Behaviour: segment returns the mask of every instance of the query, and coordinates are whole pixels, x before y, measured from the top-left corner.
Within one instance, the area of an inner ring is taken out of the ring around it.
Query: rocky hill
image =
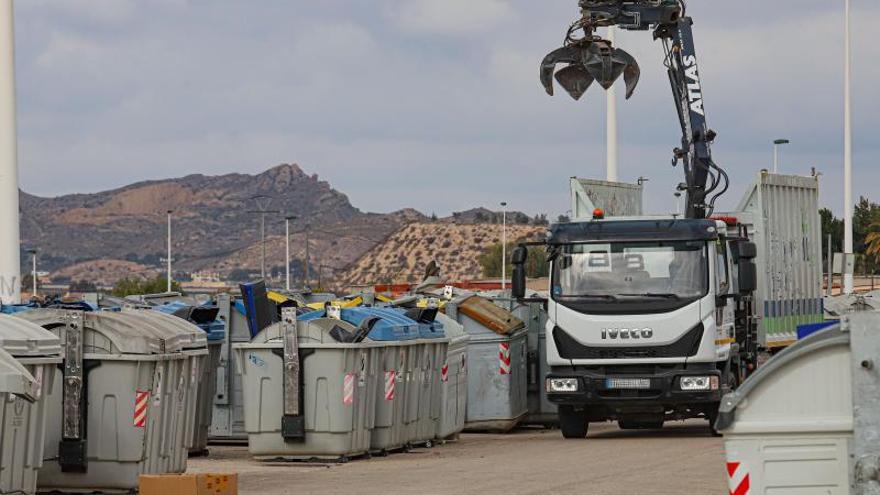
[[[382,243],[368,251],[347,271],[346,280],[351,284],[380,283],[409,283],[421,281],[428,263],[433,260],[437,263],[443,279],[460,281],[476,279],[482,275],[478,257],[488,247],[501,242],[502,224],[461,224],[444,221],[412,223],[400,229]],[[508,224],[508,242],[524,239],[537,239],[546,232],[546,226]]]
[[[265,208],[279,211],[267,216],[267,265],[271,268],[284,266],[283,250],[284,214],[299,216],[292,224],[294,255],[303,258],[305,230],[311,231],[312,265],[318,260],[339,270],[407,223],[426,219],[420,212],[408,210],[387,214],[365,213],[351,205],[347,197],[314,175],[307,175],[299,166],[284,164],[257,175],[231,174],[216,176],[192,175],[176,179],[141,182],[117,189],[93,194],[75,194],[46,199],[21,192],[22,247],[37,246],[40,250],[40,267],[64,278],[72,276],[87,277],[94,266],[94,276],[110,283],[131,270],[132,265],[94,261],[118,260],[136,264],[135,275],[142,275],[145,267],[161,268],[166,249],[166,210],[173,210],[172,247],[175,269],[183,271],[218,270],[223,274],[235,268],[259,270],[260,217],[254,211],[261,207],[255,197],[262,196],[272,199]],[[323,258],[317,253],[330,253]]]
[[[426,263],[435,258],[448,276],[471,279],[481,276],[477,258],[486,246],[500,241],[501,214],[481,207],[433,220],[411,208],[385,214],[363,212],[349,203],[347,196],[294,164],[283,164],[259,174],[194,175],[173,179],[141,182],[110,191],[47,198],[21,193],[22,248],[38,247],[40,270],[50,271],[53,281],[87,280],[109,286],[122,277],[149,277],[164,271],[167,210],[172,210],[172,250],[176,272],[211,271],[225,277],[260,272],[260,208],[278,211],[266,216],[267,269],[280,281],[284,271],[284,215],[297,215],[290,228],[294,276],[300,279],[304,276],[306,237],[309,241],[309,268],[311,280],[372,282],[371,277],[418,278]],[[508,222],[512,239],[544,229],[527,225],[532,220],[521,212],[508,212]]]

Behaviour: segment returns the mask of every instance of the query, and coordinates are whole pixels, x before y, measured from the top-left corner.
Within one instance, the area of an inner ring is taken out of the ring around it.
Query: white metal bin
[[[467,346],[471,336],[466,334],[462,325],[444,314],[440,313],[436,318],[443,324],[447,336],[450,340],[440,375],[440,413],[437,427],[436,438],[440,440],[455,438],[464,428],[466,414],[468,381],[467,376]]]
[[[741,385],[737,391],[724,397],[716,427],[724,434],[730,493],[771,494],[782,493],[843,495],[850,493],[850,462],[854,437],[854,410],[853,373],[850,332],[838,326],[818,332],[798,342],[771,359]],[[880,414],[880,407],[870,412],[876,419]],[[875,335],[880,335],[880,325],[876,325]]]
[[[117,312],[86,312],[40,309],[15,315],[50,330],[61,338],[65,350],[63,373],[56,373],[48,400],[44,464],[37,477],[40,491],[82,492],[132,491],[137,488],[140,474],[180,473],[186,469],[184,434],[191,411],[187,408],[188,356],[179,349],[183,338],[169,338],[141,315]]]
[[[3,419],[2,426],[4,440],[0,446],[0,463],[2,471],[0,475],[0,493],[35,493],[37,486],[37,474],[43,463],[47,404],[47,395],[51,393],[58,364],[62,362],[60,341],[56,336],[37,325],[6,315],[0,315],[0,347],[26,368],[35,381],[34,402],[18,396],[8,396],[0,404]]]
[[[342,322],[325,318],[297,323],[299,366],[302,371],[299,408],[304,422],[304,437],[296,440],[286,439],[282,431],[285,406],[283,361],[284,339],[284,323],[275,324],[263,330],[251,343],[234,345],[235,361],[243,379],[243,402],[245,406],[245,421],[250,453],[260,459],[288,458],[293,459],[325,458],[344,460],[370,451],[371,431],[374,421],[379,369],[384,343],[368,342],[353,344],[339,343],[330,336],[330,329]]]

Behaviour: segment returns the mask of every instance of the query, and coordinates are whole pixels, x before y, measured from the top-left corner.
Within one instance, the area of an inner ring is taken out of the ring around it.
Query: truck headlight
[[[546,381],[546,391],[550,393],[570,393],[577,392],[579,388],[578,378],[548,378]]]
[[[682,376],[680,379],[680,389],[684,391],[697,391],[718,390],[719,386],[719,380],[717,376]]]

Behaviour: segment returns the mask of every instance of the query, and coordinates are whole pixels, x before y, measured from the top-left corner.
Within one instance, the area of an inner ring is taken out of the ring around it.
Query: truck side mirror
[[[512,298],[521,299],[525,297],[526,282],[525,263],[528,256],[528,252],[525,246],[519,246],[513,250],[511,262],[513,266],[512,283]]]
[[[749,294],[757,290],[757,270],[754,259],[757,255],[757,247],[755,243],[748,241],[741,241],[738,246],[738,281],[740,294],[745,295]]]

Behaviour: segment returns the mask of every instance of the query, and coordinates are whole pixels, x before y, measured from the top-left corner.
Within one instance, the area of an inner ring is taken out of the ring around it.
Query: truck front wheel
[[[582,439],[586,437],[588,430],[588,425],[587,416],[585,411],[578,411],[570,406],[560,406],[558,410],[560,429],[564,438],[569,439]]]

